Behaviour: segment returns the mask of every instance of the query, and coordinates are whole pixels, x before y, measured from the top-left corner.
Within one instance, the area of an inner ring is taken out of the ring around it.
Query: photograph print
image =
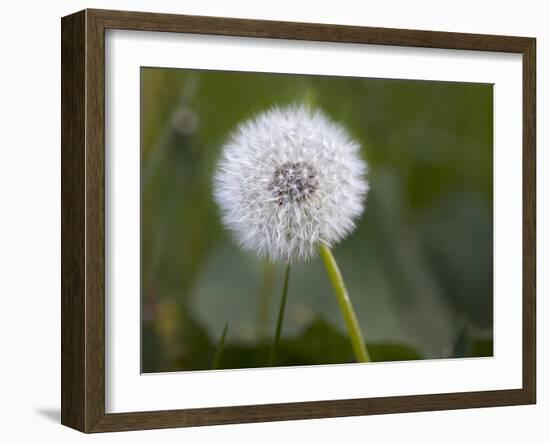
[[[141,373],[391,362],[493,356],[493,84],[472,83],[141,67]]]

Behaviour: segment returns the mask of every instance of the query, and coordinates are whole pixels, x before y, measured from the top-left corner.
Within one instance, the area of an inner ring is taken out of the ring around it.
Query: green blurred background
[[[141,68],[141,269],[142,299],[142,372],[152,372],[211,369],[216,349],[225,324],[229,324],[219,368],[266,367],[285,270],[279,265],[268,265],[254,255],[240,250],[222,227],[212,195],[212,175],[221,146],[238,123],[274,105],[302,103],[321,109],[346,127],[361,144],[369,167],[370,191],[365,212],[354,233],[334,249],[374,361],[491,356],[493,351],[492,204],[493,87],[481,84],[148,68]],[[320,259],[293,266],[278,365],[303,365],[352,362],[353,355],[338,306]]]

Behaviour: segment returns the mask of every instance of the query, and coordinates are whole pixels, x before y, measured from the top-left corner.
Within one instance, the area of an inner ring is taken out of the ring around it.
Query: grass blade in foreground
[[[272,366],[275,361],[279,344],[283,321],[287,295],[288,293],[288,285],[290,270],[290,264],[287,264],[285,275],[284,284],[278,316],[275,335],[269,358],[269,365]]]
[[[221,337],[216,350],[212,365],[212,369],[218,369],[220,366],[220,364],[223,352],[225,340],[228,329],[228,323],[226,323],[223,330]]]

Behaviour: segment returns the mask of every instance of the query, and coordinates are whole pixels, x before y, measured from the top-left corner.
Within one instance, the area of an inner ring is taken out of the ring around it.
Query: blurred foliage
[[[220,368],[264,367],[273,333],[283,275],[283,267],[267,264],[239,249],[222,227],[211,194],[211,178],[221,146],[237,123],[274,105],[302,103],[317,107],[345,126],[361,143],[369,168],[370,191],[365,213],[354,234],[334,249],[374,361],[492,356],[493,295],[492,158],[493,85],[462,83],[141,68],[142,143],[141,166],[142,366],[144,372],[211,369],[225,323],[229,325],[220,360]],[[293,267],[278,365],[334,364],[353,361],[343,321],[322,264],[315,260]]]
[[[327,322],[321,319],[316,319],[298,336],[286,338],[281,341],[277,355],[276,366],[297,366],[304,365],[348,363],[354,362],[353,351],[348,337],[333,327]],[[221,367],[226,368],[257,367],[266,367],[271,343],[270,341],[266,340],[262,343],[250,345],[242,344],[235,344],[224,349]],[[397,361],[422,359],[421,355],[409,347],[397,344],[377,343],[367,343],[373,361]]]

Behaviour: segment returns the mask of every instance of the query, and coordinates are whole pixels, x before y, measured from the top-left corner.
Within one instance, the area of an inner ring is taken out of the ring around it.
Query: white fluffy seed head
[[[214,177],[214,197],[221,210],[223,223],[233,234],[237,242],[245,249],[257,252],[260,256],[276,261],[306,260],[316,255],[320,243],[333,246],[354,230],[355,222],[364,210],[364,202],[368,189],[366,178],[366,164],[360,157],[360,145],[351,138],[343,127],[329,120],[323,113],[300,106],[274,108],[240,124],[224,146]]]

